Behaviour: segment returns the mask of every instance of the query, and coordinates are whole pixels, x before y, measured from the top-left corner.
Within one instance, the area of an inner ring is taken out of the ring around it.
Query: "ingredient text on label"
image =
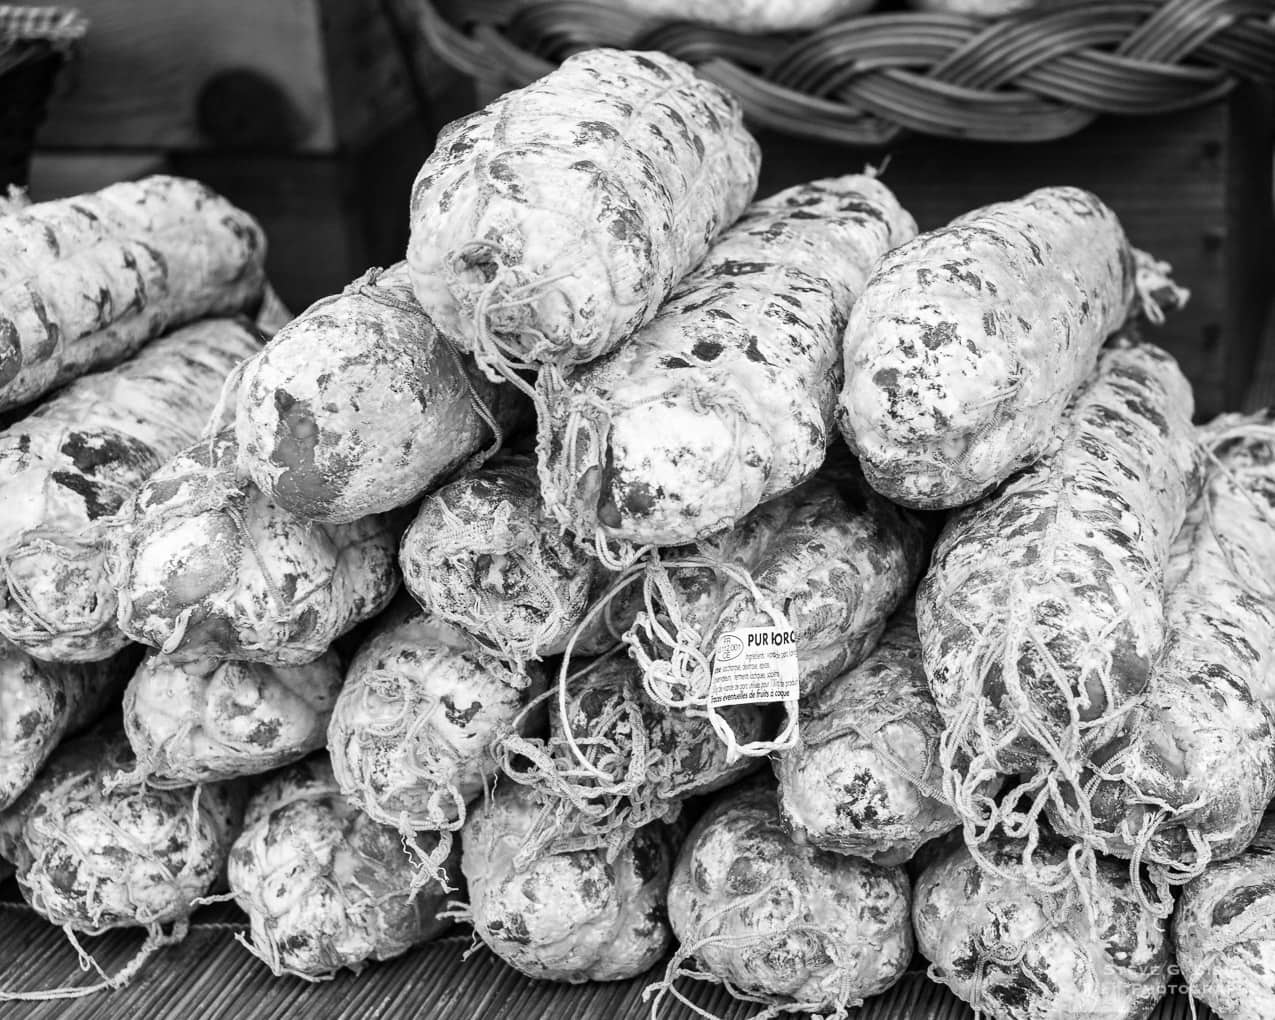
[[[711,701],[714,706],[721,707],[735,704],[779,702],[798,699],[799,689],[796,630],[773,627],[758,627],[727,631],[718,637],[714,651],[711,687]]]

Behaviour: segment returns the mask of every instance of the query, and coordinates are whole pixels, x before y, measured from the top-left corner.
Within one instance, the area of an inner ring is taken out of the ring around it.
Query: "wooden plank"
[[[41,1003],[6,1003],[1,1011],[6,1020],[93,1020],[104,1015],[162,1020],[242,1020],[245,1016],[258,1020],[416,1020],[522,1020],[529,1017],[581,1020],[612,1020],[650,1015],[642,991],[662,973],[662,965],[631,981],[570,986],[528,979],[504,965],[483,947],[464,960],[470,939],[464,934],[450,936],[384,963],[369,965],[359,976],[346,971],[328,983],[312,984],[293,978],[276,978],[234,941],[235,925],[221,919],[235,916],[215,908],[200,912],[188,940],[155,958],[128,989],[82,999]],[[91,976],[80,973],[74,952],[60,932],[23,907],[0,904],[0,988],[91,984]],[[972,1020],[973,1012],[944,988],[928,981],[920,959],[895,987],[851,1012],[849,1020]],[[746,1020],[759,1008],[730,998],[721,987],[688,981],[684,990],[696,1006],[724,1020]],[[125,963],[142,941],[136,933],[121,932],[85,942],[108,973]],[[1150,1020],[1184,1020],[1191,1015],[1187,995],[1169,994]],[[668,999],[660,1010],[660,1020],[694,1020],[696,1014],[686,1006]],[[1200,1005],[1198,1020],[1210,1020],[1214,1014]]]
[[[37,151],[32,158],[28,195],[35,202],[77,195],[100,189],[112,183],[125,180],[135,180],[151,174],[168,172],[169,168],[168,155],[161,152],[59,152]]]
[[[1269,258],[1261,256],[1255,239],[1270,216],[1270,110],[1248,92],[1229,102],[1157,118],[1105,118],[1071,138],[1044,144],[996,144],[908,138],[887,151],[845,148],[763,133],[762,195],[819,176],[857,171],[890,157],[883,178],[925,229],[931,229],[976,206],[1013,197],[1048,184],[1070,184],[1091,189],[1115,209],[1134,244],[1173,264],[1175,279],[1193,292],[1189,306],[1148,337],[1174,353],[1195,385],[1198,416],[1205,417],[1240,406],[1258,348],[1258,326],[1269,288],[1257,279],[1270,280]]]
[[[371,265],[386,266],[404,258],[409,231],[407,209],[412,183],[432,144],[433,134],[416,119],[406,121],[356,153],[329,156],[241,155],[230,153],[173,153],[170,163],[176,173],[200,179],[255,216],[263,225],[268,241],[267,273],[284,303],[295,313],[321,297],[337,292]]]
[[[41,132],[41,145],[47,148],[129,148],[192,150],[230,146],[266,150],[326,153],[362,146],[417,108],[407,56],[396,46],[381,0],[221,0],[216,5],[196,0],[78,0],[91,25],[76,62],[68,68]]]

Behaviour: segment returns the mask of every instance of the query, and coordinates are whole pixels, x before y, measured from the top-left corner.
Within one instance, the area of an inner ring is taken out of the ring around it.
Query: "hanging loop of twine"
[[[642,671],[644,689],[652,700],[666,708],[703,714],[727,749],[728,764],[742,757],[762,757],[794,746],[799,738],[799,697],[784,699],[785,721],[780,733],[772,739],[741,742],[712,693],[710,650],[716,639],[716,634],[702,634],[687,620],[669,571],[707,569],[724,574],[743,588],[779,630],[792,630],[786,616],[765,597],[748,571],[733,563],[696,554],[665,561],[655,548],[648,548],[616,576],[609,589],[593,604],[573,631],[563,651],[558,683],[558,707],[563,721],[564,739],[582,768],[605,779],[576,744],[568,716],[568,685],[571,659],[577,641],[624,591],[641,580],[644,608],[620,638]],[[655,603],[661,602],[670,624],[666,628]]]

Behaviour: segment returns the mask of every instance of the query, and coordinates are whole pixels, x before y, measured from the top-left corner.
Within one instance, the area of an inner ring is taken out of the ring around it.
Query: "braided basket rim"
[[[689,23],[654,22],[591,0],[413,0],[426,40],[439,57],[460,72],[510,89],[529,84],[575,52],[594,47],[660,50],[696,66],[701,75],[735,94],[750,124],[786,135],[860,146],[885,146],[904,133],[993,142],[1046,142],[1076,133],[1100,116],[1164,116],[1221,100],[1245,79],[1275,85],[1275,7],[1270,0],[1078,0],[996,19],[922,11],[882,11],[844,17],[808,32],[751,36]]]
[[[64,46],[82,39],[87,33],[89,24],[87,19],[79,9],[70,7],[0,4],[0,45],[9,46],[25,42],[44,42]]]

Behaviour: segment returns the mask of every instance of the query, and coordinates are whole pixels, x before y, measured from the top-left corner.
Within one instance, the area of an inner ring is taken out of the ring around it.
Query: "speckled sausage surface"
[[[123,510],[126,525],[117,528],[113,556],[118,560],[118,625],[123,632],[183,662],[215,657],[296,666],[318,659],[336,638],[389,604],[399,585],[395,553],[398,536],[388,515],[375,515],[347,524],[320,524],[295,517],[273,503],[252,482],[237,476],[234,434],[227,430],[184,450],[152,475]]]
[[[238,321],[220,319],[197,322],[153,343],[118,367],[78,379],[0,435],[0,565],[0,635],[39,658],[66,661],[92,661],[108,658],[129,641],[115,624],[116,600],[108,557],[113,516],[155,470],[199,436],[234,365],[260,350],[255,334]]]
[[[352,659],[328,729],[328,741],[334,773],[343,793],[352,803],[383,824],[420,829],[444,829],[464,817],[464,806],[480,794],[495,772],[492,741],[512,727],[525,704],[545,687],[539,671],[532,676],[476,649],[452,626],[413,607],[395,615],[378,627]]]
[[[0,854],[15,864],[19,885],[27,902],[48,922],[91,935],[118,927],[142,927],[179,921],[191,915],[195,898],[208,894],[223,870],[243,815],[242,789],[234,784],[212,784],[184,790],[160,790],[124,786],[108,791],[105,782],[135,764],[123,733],[93,734],[63,745],[17,803],[0,816]]]
[[[138,772],[149,785],[178,787],[261,774],[295,761],[324,745],[328,722],[344,677],[337,654],[329,651],[311,663],[297,666],[277,666],[253,662],[209,660],[180,662],[156,651],[148,655],[129,681],[123,701],[125,731],[138,762]]]
[[[669,890],[668,910],[673,930],[685,951],[694,953],[700,969],[740,991],[777,1004],[803,1004],[806,1010],[821,1013],[845,1009],[889,988],[902,976],[912,958],[913,936],[909,916],[911,890],[904,871],[795,844],[787,834],[772,786],[753,783],[721,795],[692,829],[679,855]]]
[[[712,561],[724,561],[748,570],[765,601],[783,612],[796,631],[802,697],[807,696],[835,676],[859,663],[876,643],[890,614],[911,590],[925,565],[929,534],[925,525],[909,512],[893,506],[870,489],[849,459],[834,455],[821,473],[792,491],[759,506],[735,528],[702,541],[688,551]],[[700,632],[703,649],[710,654],[718,633],[734,628],[772,626],[772,618],[748,590],[720,570],[690,566],[670,571],[683,618]],[[678,552],[672,550],[667,558],[675,564]],[[632,608],[622,605],[618,616]]]
[[[1172,544],[1200,482],[1189,384],[1170,356],[1150,345],[1127,345],[1105,350],[1097,369],[1056,429],[1049,454],[982,502],[952,515],[943,529],[916,602],[925,671],[954,743],[983,766],[1008,775],[1051,761],[1050,741],[1072,761],[1114,736],[1120,712],[1146,689],[1152,665],[1165,639],[1164,576]]]
[[[877,259],[916,233],[915,223],[884,184],[868,175],[848,175],[799,185],[757,202],[717,239],[702,263],[679,283],[654,319],[609,356],[568,373],[562,383],[543,373],[537,384],[548,410],[539,419],[540,468],[545,502],[559,522],[582,536],[669,546],[688,543],[733,525],[761,502],[788,491],[815,473],[835,432],[834,411],[843,376],[841,344],[847,315]]]
[[[662,707],[645,694],[640,669],[628,658],[617,656],[592,662],[567,681],[565,714],[556,698],[550,707],[548,739],[502,740],[497,745],[503,761],[529,759],[530,767],[505,770],[511,779],[533,789],[544,798],[546,809],[526,833],[529,847],[550,850],[608,848],[612,851],[635,831],[656,820],[675,822],[686,799],[730,786],[758,765],[757,760],[744,757],[728,760],[726,748],[705,716]],[[721,713],[742,743],[761,739],[766,723],[763,707],[746,703],[721,709]],[[574,740],[600,776],[584,771],[569,741]]]
[[[411,238],[407,256],[415,292],[427,315],[443,330],[475,350],[476,318],[520,361],[581,363],[606,353],[650,319],[680,278],[702,259],[713,237],[740,215],[755,191],[761,152],[744,127],[738,102],[717,86],[697,76],[691,67],[667,55],[596,48],[570,57],[548,75],[445,127],[415,182],[410,204]]]
[[[621,980],[642,974],[665,954],[671,940],[665,908],[669,877],[675,852],[671,830],[659,823],[641,829],[612,862],[601,850],[541,854],[520,869],[513,863],[541,808],[533,790],[505,783],[470,816],[462,833],[462,870],[467,881],[474,929],[496,955],[521,972],[535,978],[572,983]]]
[[[1232,860],[1211,865],[1205,873],[1185,886],[1179,898],[1173,924],[1173,939],[1177,962],[1192,994],[1223,1020],[1266,1020],[1275,1014],[1275,816],[1266,816],[1247,851]]]
[[[1044,454],[1069,399],[1092,370],[1099,348],[1125,319],[1134,297],[1135,271],[1133,253],[1114,214],[1093,195],[1072,187],[1041,188],[1018,200],[981,208],[895,249],[880,262],[850,314],[844,345],[846,377],[837,419],[848,445],[860,456],[868,479],[879,492],[904,505],[933,509],[969,504]]]
[[[1120,735],[1094,756],[1110,780],[1095,780],[1091,806],[1101,850],[1124,857],[1131,856],[1135,842],[1149,840],[1141,859],[1170,872],[1186,873],[1200,862],[1200,847],[1207,846],[1208,858],[1221,861],[1241,852],[1252,838],[1275,791],[1275,707],[1269,699],[1275,656],[1275,526],[1275,430],[1268,419],[1227,415],[1200,430],[1201,441],[1212,447],[1203,491],[1191,506],[1173,546],[1165,581],[1167,641],[1151,673],[1147,694]],[[1060,830],[1077,836],[1072,819],[1054,818]]]
[[[119,182],[94,193],[30,205],[0,217],[0,411],[26,403],[86,372],[121,360],[167,330],[199,318],[251,312],[260,301],[264,290],[265,237],[254,219],[196,181],[154,175],[135,182]]]
[[[517,423],[522,397],[515,389],[490,383],[467,356],[448,349],[453,340],[440,333],[415,301],[405,264],[399,263],[372,280],[357,281],[344,293],[321,300],[288,323],[244,369],[235,418],[239,465],[279,506],[304,518],[340,524],[407,504],[491,443],[492,435],[478,408],[481,404],[506,431]]]
[[[596,558],[585,553],[570,535],[564,535],[544,510],[534,459],[513,455],[451,482],[429,495],[402,539],[399,557],[406,587],[423,607],[462,628],[483,647],[516,662],[560,653],[607,574]],[[581,655],[603,650],[587,640],[575,646]]]
[[[928,866],[916,883],[912,914],[919,951],[931,961],[929,976],[993,1020],[1147,1020],[1165,991],[1167,971],[1167,939],[1160,922],[1144,910],[1131,887],[1123,862],[1099,861],[1099,879],[1093,887],[1094,922],[1090,921],[1076,897],[1035,891],[1021,867],[1022,843],[996,839],[983,848],[1002,876],[983,870],[962,845]],[[1065,868],[1066,845],[1047,839],[1035,852],[1038,863]]]
[[[614,739],[625,732],[626,719],[615,710],[620,706],[636,712],[632,717],[642,720],[641,740],[628,728],[628,740],[641,744],[648,764],[642,775],[643,783],[657,798],[671,805],[693,795],[702,795],[729,786],[750,771],[757,763],[744,759],[728,760],[724,746],[717,740],[705,718],[665,708],[651,700],[642,689],[640,675],[631,660],[619,657],[604,662],[580,684],[573,685],[568,700],[569,725],[576,739]],[[737,705],[721,710],[744,742],[759,736],[763,727],[763,711],[756,705]],[[551,746],[564,768],[576,768],[576,762],[562,742],[566,728],[560,710],[550,713]]]
[[[345,967],[357,972],[369,961],[390,959],[442,933],[451,922],[436,915],[445,908],[446,895],[436,881],[419,886],[414,860],[402,850],[403,834],[368,817],[341,795],[325,755],[317,754],[273,776],[248,802],[243,830],[229,854],[228,871],[231,892],[250,920],[251,949],[278,976],[289,974],[313,979],[330,976]],[[441,865],[452,886],[458,884],[458,847]],[[428,845],[437,837],[421,832],[416,841]]]
[[[798,745],[771,758],[779,784],[779,804],[795,840],[888,865],[908,861],[922,844],[958,826],[958,817],[943,797],[938,745],[943,723],[922,669],[920,643],[911,606],[897,611],[875,648],[859,666],[836,678],[801,704]]]
[[[96,663],[48,663],[34,659],[0,638],[0,811],[10,806],[29,785],[63,738],[92,723],[113,701],[117,703],[136,658],[130,651]]]

